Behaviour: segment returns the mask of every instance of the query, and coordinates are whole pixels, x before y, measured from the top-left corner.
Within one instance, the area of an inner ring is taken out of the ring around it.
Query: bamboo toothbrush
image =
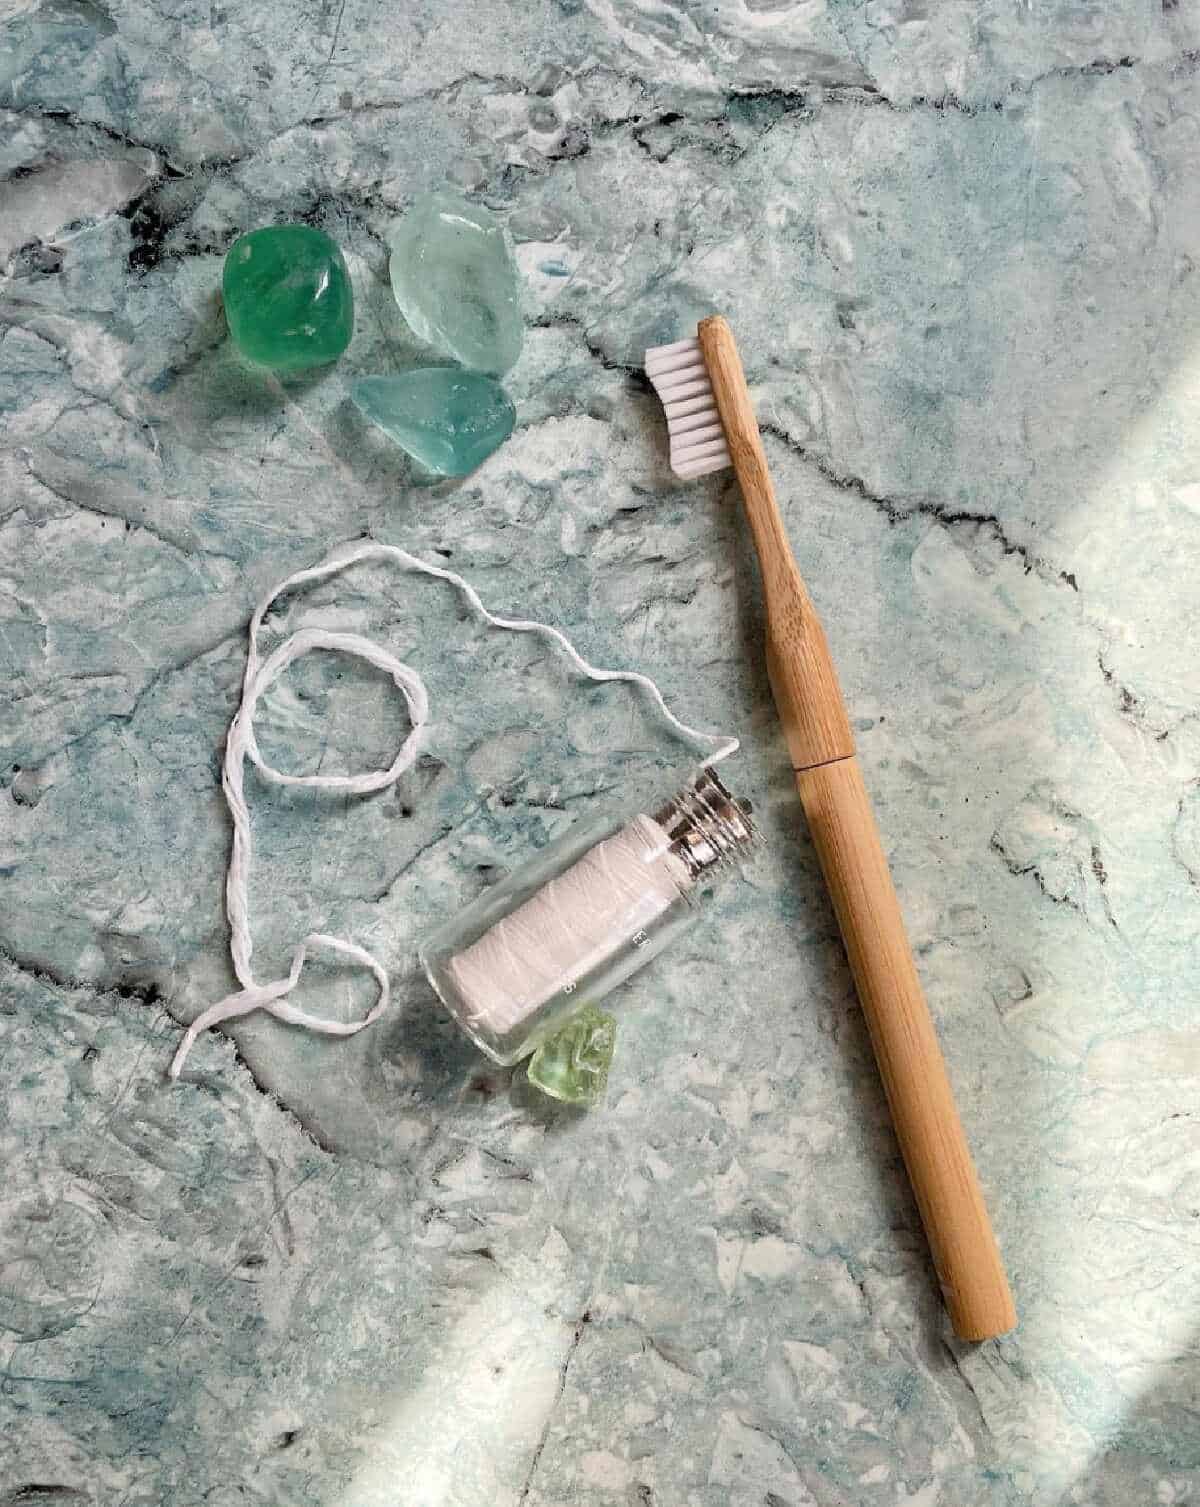
[[[647,351],[646,371],[667,412],[671,468],[687,479],[733,464],[764,579],[768,672],[796,775],[798,789],[842,932],[902,1151],[955,1331],[962,1339],[981,1340],[1005,1333],[1017,1323],[1009,1287],[960,1120],[860,770],[847,712],[822,628],[789,547],[735,341],[727,321],[718,315],[700,322],[697,337]]]

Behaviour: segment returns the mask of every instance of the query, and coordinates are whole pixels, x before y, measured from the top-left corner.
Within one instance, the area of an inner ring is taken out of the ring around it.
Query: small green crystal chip
[[[615,1046],[616,1022],[614,1017],[588,1004],[582,1008],[559,1032],[549,1038],[534,1052],[528,1067],[528,1079],[545,1094],[568,1103],[593,1106],[603,1097]]]
[[[322,232],[304,224],[263,227],[239,237],[226,255],[223,274],[223,303],[231,336],[242,353],[254,364],[280,371],[294,371],[326,364],[340,357],[351,341],[354,317],[352,285],[338,244]]]

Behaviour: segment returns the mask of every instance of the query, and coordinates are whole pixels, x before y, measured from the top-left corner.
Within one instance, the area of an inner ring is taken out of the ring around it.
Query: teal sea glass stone
[[[350,395],[360,410],[428,470],[443,476],[462,476],[475,469],[513,432],[516,410],[504,390],[494,379],[476,372],[444,367],[420,369],[397,375],[362,377],[351,384]]]
[[[547,1095],[565,1102],[593,1106],[604,1096],[615,1045],[616,1021],[612,1016],[590,1005],[580,1010],[561,1030],[544,1042],[531,1057],[527,1073],[529,1081]]]
[[[253,363],[279,371],[296,371],[336,361],[350,343],[354,320],[353,293],[345,261],[337,244],[321,231],[307,225],[282,225],[261,228],[239,237],[226,255],[223,274],[223,302],[230,333],[239,350]]]
[[[497,375],[513,367],[521,351],[523,332],[517,271],[500,226],[488,210],[446,190],[421,197],[392,233],[389,271],[395,300],[409,325],[420,339],[447,352],[466,367]]]

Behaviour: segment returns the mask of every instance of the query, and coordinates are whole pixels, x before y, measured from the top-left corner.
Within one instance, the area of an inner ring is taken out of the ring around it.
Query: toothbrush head
[[[647,350],[645,360],[645,370],[663,405],[667,419],[671,467],[682,479],[691,479],[728,466],[732,463],[711,380],[699,340],[694,337]]]

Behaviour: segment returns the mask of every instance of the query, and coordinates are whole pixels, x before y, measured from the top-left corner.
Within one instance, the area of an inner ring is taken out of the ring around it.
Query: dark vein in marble
[[[999,857],[1010,874],[1016,877],[1031,877],[1042,895],[1053,904],[1065,906],[1083,916],[1082,906],[1069,895],[1059,895],[1054,893],[1047,887],[1045,879],[1035,862],[1023,863],[1008,852],[998,832],[993,832],[989,842],[989,849]]]
[[[980,1424],[985,1432],[990,1435],[992,1431],[978,1391],[967,1371],[963,1368],[962,1361],[963,1357],[948,1338],[943,1335],[939,1337],[944,1351],[952,1362],[955,1373],[964,1386],[977,1411]],[[972,1346],[965,1353],[969,1355],[976,1353],[976,1347]]]
[[[869,82],[827,83],[809,79],[790,87],[770,86],[729,89],[711,97],[713,109],[707,117],[694,108],[685,113],[668,105],[654,105],[658,86],[637,75],[598,65],[564,77],[561,83],[578,85],[598,76],[634,86],[648,102],[648,111],[576,122],[578,139],[572,142],[570,122],[558,148],[544,159],[548,166],[586,154],[593,134],[631,129],[640,149],[650,151],[643,134],[654,125],[721,123],[732,105],[763,105],[773,114],[756,140],[769,133],[786,116],[826,104],[884,108],[896,113],[912,113],[923,110],[969,117],[1000,111],[1017,96],[1028,95],[1048,80],[1101,77],[1143,68],[1166,72],[1175,79],[1200,67],[1200,52],[1185,50],[1171,60],[1148,62],[1138,57],[1098,58],[1087,63],[1050,69],[1026,81],[1013,80],[1004,91],[977,102],[949,93],[938,96],[917,95],[905,100],[890,97]],[[299,118],[243,152],[182,163],[173,160],[170,148],[63,109],[33,103],[8,110],[8,114],[60,122],[81,130],[90,130],[123,147],[153,152],[163,164],[159,178],[137,197],[144,198],[162,178],[198,178],[249,161],[292,132],[370,114],[401,111],[444,100],[454,102],[472,84],[483,94],[506,92],[527,96],[543,93],[536,83],[507,74],[469,71],[445,83],[406,96],[359,102],[345,109]],[[340,14],[331,50],[322,68],[326,70],[336,49],[341,22]],[[745,154],[722,142],[722,152],[735,158]],[[655,156],[662,162],[671,151]]]
[[[803,445],[778,424],[762,423],[761,432],[779,440],[801,459],[816,469],[831,484],[862,499],[884,515],[892,526],[906,522],[915,517],[928,517],[951,532],[956,527],[967,526],[985,530],[999,545],[1004,555],[1018,557],[1026,575],[1034,574],[1048,583],[1065,585],[1078,592],[1075,573],[1058,567],[1010,536],[997,514],[952,508],[927,500],[903,502],[870,489],[862,478],[838,471],[828,460]]]
[[[1030,95],[1044,83],[1057,79],[1067,80],[1100,77],[1141,69],[1168,72],[1171,77],[1182,77],[1200,65],[1200,53],[1187,50],[1168,60],[1148,62],[1138,57],[1098,58],[1085,64],[1067,65],[1040,73],[1026,81],[1012,80],[1004,90],[976,102],[950,92],[940,95],[914,95],[906,100],[887,95],[871,83],[820,84],[809,80],[791,87],[774,86],[730,90],[724,97],[725,108],[735,102],[750,102],[776,108],[780,114],[768,129],[772,129],[781,116],[809,110],[823,104],[845,105],[863,108],[880,107],[901,115],[923,111],[972,117],[1003,111],[1016,97]]]
[[[692,1355],[668,1341],[643,1331],[645,1347],[655,1354],[664,1364],[689,1379],[703,1379],[702,1373],[696,1360]]]
[[[1188,788],[1178,799],[1175,816],[1172,824],[1169,848],[1172,859],[1182,868],[1192,886],[1200,891],[1200,867],[1191,861],[1181,842],[1180,833],[1180,826],[1184,819],[1189,790],[1196,799],[1196,792],[1200,787],[1200,781],[1191,781]]]
[[[786,1459],[798,1478],[803,1479],[804,1473],[796,1456],[784,1441],[781,1430],[777,1427],[769,1424],[762,1417],[751,1414],[746,1408],[738,1411],[737,1416],[742,1425],[753,1432],[760,1434],[776,1445]]]
[[[598,77],[635,87],[647,102],[647,112],[591,120],[601,130],[631,127],[635,138],[654,125],[694,125],[717,121],[731,105],[748,103],[774,107],[781,115],[799,112],[825,103],[884,108],[897,113],[932,112],[972,116],[1001,111],[1016,96],[1029,95],[1048,80],[1099,77],[1142,69],[1168,72],[1175,78],[1200,65],[1200,53],[1185,49],[1170,60],[1147,60],[1127,54],[1116,58],[1098,57],[1088,62],[1049,69],[1026,80],[1013,79],[1004,90],[976,102],[950,92],[940,95],[914,95],[906,99],[890,96],[868,81],[825,82],[808,78],[790,86],[772,85],[737,87],[714,93],[699,104],[717,108],[707,116],[692,108],[686,112],[671,104],[654,104],[656,98],[674,99],[677,94],[637,74],[598,64],[564,76],[550,94],[565,85],[580,85]],[[286,127],[281,135],[302,126],[317,126],[366,114],[406,110],[418,104],[458,97],[468,85],[478,85],[484,95],[502,92],[534,97],[544,93],[535,80],[526,81],[509,74],[487,74],[471,70],[446,83],[409,95],[360,102],[344,109],[304,118]]]
[[[168,149],[161,145],[135,137],[100,121],[82,117],[70,111],[31,103],[18,108],[2,107],[5,113],[21,118],[32,118],[64,124],[75,130],[90,131],[110,142],[130,149],[148,151],[161,160],[163,174],[175,177],[187,177],[187,171],[171,163]],[[36,166],[24,170],[20,176],[27,176],[30,171],[37,171]]]
[[[1194,712],[1185,713],[1173,722],[1153,719],[1143,698],[1119,680],[1104,658],[1104,650],[1097,650],[1096,658],[1104,683],[1112,689],[1117,697],[1116,708],[1119,715],[1133,725],[1139,732],[1152,736],[1155,742],[1164,742],[1174,733],[1189,722],[1195,720],[1200,713]]]
[[[706,114],[703,105],[683,111],[670,106],[646,79],[597,65],[562,80],[575,85],[599,75],[634,86],[647,102],[646,110],[615,116],[596,115],[568,122],[558,145],[543,155],[540,167],[514,163],[503,164],[492,186],[503,193],[521,179],[549,172],[559,163],[586,156],[595,140],[629,130],[637,147],[662,164],[680,147],[690,141],[727,163],[736,163],[790,115],[814,113],[822,104],[882,108],[902,114],[925,110],[968,117],[1002,111],[1013,98],[1029,95],[1047,80],[1098,77],[1142,68],[1166,70],[1171,78],[1187,75],[1200,64],[1200,52],[1185,51],[1169,62],[1145,63],[1137,57],[1099,58],[1088,63],[1051,69],[1025,82],[1013,81],[1004,92],[977,103],[956,95],[916,96],[906,101],[887,96],[871,83],[825,83],[808,80],[791,87],[736,88],[711,97]],[[190,217],[194,205],[183,205],[164,215],[156,202],[159,191],[170,180],[188,179],[200,184],[215,175],[253,159],[297,129],[313,129],[358,116],[389,111],[399,112],[443,100],[455,103],[469,86],[477,86],[482,96],[503,91],[530,97],[546,91],[510,75],[470,71],[436,87],[404,97],[370,101],[293,121],[243,152],[180,164],[168,148],[66,110],[33,104],[7,111],[12,115],[62,122],[78,130],[89,130],[121,146],[153,152],[161,162],[160,172],[120,211],[136,231],[130,254],[131,270],[148,271],[164,258],[163,240]],[[729,110],[748,105],[764,109],[767,116],[746,144],[739,146],[730,136]],[[682,129],[678,139],[656,148],[646,138],[650,130],[678,124]],[[195,246],[173,255],[224,251],[225,246]],[[357,198],[348,188],[330,195],[336,199]],[[696,132],[705,126],[717,130],[716,139]],[[336,50],[341,15],[332,42]]]
[[[18,1486],[0,1501],[0,1507],[35,1507],[38,1502],[47,1502],[50,1507],[61,1507],[68,1502],[90,1502],[91,1498],[84,1491],[62,1483],[54,1482],[30,1481]],[[64,1385],[83,1385],[83,1381],[61,1382]]]
[[[278,135],[283,135],[295,129],[306,126],[319,126],[342,120],[378,113],[407,110],[416,105],[425,104],[455,97],[471,84],[484,86],[483,92],[505,92],[528,94],[533,87],[512,75],[498,74],[486,74],[476,71],[469,71],[445,83],[410,95],[355,103],[345,108],[300,119],[285,127]],[[497,86],[489,91],[488,86]]]
[[[760,433],[776,438],[801,459],[813,466],[833,485],[868,502],[894,525],[906,522],[917,516],[929,517],[949,531],[962,526],[970,526],[986,530],[999,545],[1004,555],[1019,557],[1025,574],[1035,574],[1044,581],[1067,586],[1077,594],[1079,590],[1076,573],[1059,567],[1011,537],[997,514],[950,508],[924,499],[903,503],[869,488],[862,478],[838,471],[823,457],[808,449],[777,424],[762,422]],[[642,367],[610,358],[592,333],[589,323],[581,317],[567,313],[542,314],[530,323],[533,329],[569,329],[579,331],[588,351],[603,369],[629,376],[640,391],[652,390]]]
[[[90,981],[76,978],[44,961],[21,956],[0,943],[0,960],[6,963],[18,973],[59,991],[87,993],[97,997],[111,995],[149,1005],[160,1006],[163,998],[162,991],[156,982],[140,984],[127,981],[103,980]]]
[[[608,355],[592,333],[590,323],[579,316],[564,312],[542,313],[529,322],[529,329],[565,329],[579,332],[590,355],[604,370],[623,374],[631,378],[640,391],[650,391],[650,385],[642,367],[633,363],[618,361]]]
[[[264,1098],[290,1122],[304,1138],[325,1154],[334,1157],[344,1155],[338,1148],[327,1140],[276,1092],[261,1081],[231,1033],[223,1026],[216,1030],[232,1049],[235,1062],[245,1073],[253,1090]],[[178,1086],[186,1085],[202,1087],[206,1076],[200,1068],[190,1070],[185,1067],[177,1081]],[[355,1154],[349,1159],[381,1167],[382,1163],[373,1162],[371,1158]],[[182,1032],[183,1024],[172,1019],[173,1024]]]
[[[1091,919],[1084,905],[1068,894],[1057,894],[1050,890],[1036,862],[1023,863],[1008,852],[998,832],[993,832],[988,848],[999,857],[1010,874],[1016,877],[1031,877],[1042,895],[1056,905],[1066,906],[1090,923]],[[1101,903],[1107,923],[1115,930],[1120,930],[1106,890],[1108,875],[1100,848],[1094,841],[1089,846],[1088,867],[1099,885]],[[1072,813],[1058,806],[1054,813],[1067,818],[1078,818],[1078,813]],[[1082,865],[1078,871],[1083,876]]]
[[[522,1507],[528,1499],[534,1477],[547,1442],[552,1421],[565,1392],[569,1372],[585,1330],[591,1319],[590,1308],[585,1309],[575,1324],[572,1339],[560,1367],[557,1391],[548,1413],[518,1500],[518,1507]]]
[[[142,518],[132,517],[116,509],[106,509],[93,502],[86,502],[65,492],[37,469],[32,456],[26,456],[27,472],[31,478],[74,512],[85,512],[106,521],[123,525],[126,532],[141,531],[185,558],[204,557],[233,560],[234,556],[208,547],[185,535],[175,538]],[[72,515],[68,513],[58,515],[61,519]]]

